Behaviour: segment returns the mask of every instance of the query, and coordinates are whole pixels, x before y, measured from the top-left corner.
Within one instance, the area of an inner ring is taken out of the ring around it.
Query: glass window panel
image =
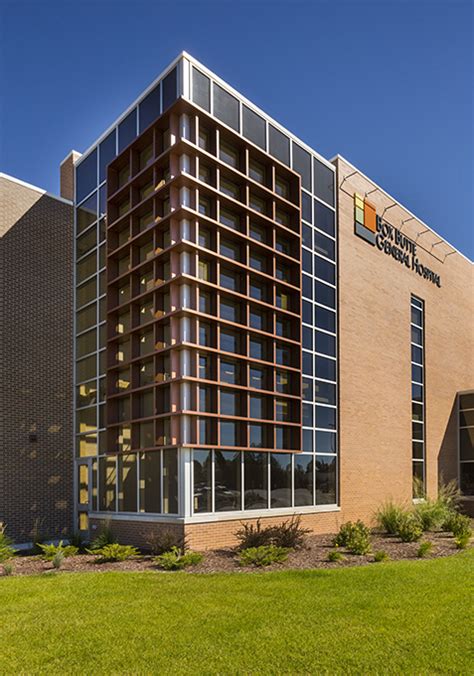
[[[303,373],[306,375],[312,376],[313,374],[313,356],[310,352],[303,351]]]
[[[84,158],[76,168],[76,202],[82,201],[97,185],[97,149],[95,149],[85,158]]]
[[[165,513],[178,514],[178,471],[177,452],[174,450],[163,450],[163,512]]]
[[[101,182],[107,178],[106,173],[106,166],[116,157],[116,131],[115,129],[99,144],[99,182]]]
[[[314,422],[313,419],[313,406],[308,404],[303,404],[303,426],[308,427],[313,427]]]
[[[467,393],[469,394],[460,395],[459,400],[459,404],[461,409],[474,409],[474,393]]]
[[[336,409],[323,406],[316,406],[316,427],[326,429],[336,429]]]
[[[161,513],[161,452],[148,452],[140,454],[140,512]]]
[[[332,356],[336,356],[336,341],[335,336],[330,335],[316,330],[315,335],[315,351],[321,353],[326,354]]]
[[[163,80],[162,84],[163,90],[163,111],[167,109],[177,98],[177,68],[175,67]]]
[[[464,463],[464,462],[460,464],[460,487],[463,494],[471,496],[474,495],[474,462],[470,462]]]
[[[98,473],[99,477],[98,483],[99,503],[99,511],[116,511],[116,483],[117,477],[116,456],[99,457]]]
[[[81,204],[77,209],[76,229],[78,234],[85,230],[90,225],[97,220],[97,192],[93,192],[95,193]]]
[[[314,194],[321,199],[332,206],[334,206],[334,171],[315,158],[313,158],[314,186]]]
[[[422,331],[419,327],[411,326],[411,338],[412,342],[418,345],[422,346],[423,342],[423,336]]]
[[[303,348],[305,348],[309,350],[313,350],[313,331],[311,328],[303,326]]]
[[[268,509],[268,453],[246,452],[243,454],[244,460],[244,485],[245,489],[244,498],[244,508],[249,510],[260,509]]]
[[[336,317],[335,313],[322,307],[316,306],[316,318],[315,323],[317,327],[335,333]]]
[[[76,433],[87,433],[97,428],[97,408],[93,405],[92,407],[80,409],[76,412]]]
[[[411,322],[421,327],[423,326],[422,319],[422,311],[418,308],[416,308],[412,306],[411,309]]]
[[[459,422],[460,426],[474,426],[474,410],[470,410],[468,411],[461,411],[460,414]]]
[[[314,225],[319,229],[334,237],[335,235],[335,215],[334,211],[323,205],[315,199],[314,204],[314,216],[315,220]]]
[[[78,312],[76,316],[76,329],[77,333],[78,333],[96,324],[97,318],[96,314],[97,312],[97,304],[95,303]]]
[[[76,275],[76,281],[78,284],[88,277],[95,273],[97,269],[97,261],[96,252],[94,252],[82,260],[77,264]]]
[[[206,513],[212,511],[212,452],[204,450],[193,450],[193,513]]]
[[[233,415],[231,416],[239,415],[238,405],[239,397],[239,393],[223,389],[220,394],[220,411],[221,415]]]
[[[193,94],[193,101],[208,112],[210,111],[210,79],[193,67],[192,72]]]
[[[78,382],[91,380],[97,376],[97,372],[96,355],[91,356],[81,360],[76,363],[76,381]]]
[[[235,98],[214,82],[213,89],[213,112],[216,117],[234,130],[239,131],[239,101]]]
[[[423,383],[423,368],[420,366],[412,364],[411,368],[412,372],[412,381]]]
[[[334,384],[326,382],[315,380],[315,402],[336,405],[336,387]]]
[[[312,228],[311,228],[303,223],[302,225],[303,243],[306,246],[311,249],[313,245],[312,240]]]
[[[160,84],[158,84],[142,101],[139,106],[139,123],[140,133],[148,127],[160,114]]]
[[[215,451],[215,483],[214,487],[215,495],[215,512],[241,510],[241,453],[237,452],[221,451]]]
[[[302,218],[309,223],[312,223],[312,209],[311,200],[310,196],[303,192],[302,193]]]
[[[423,357],[422,348],[414,345],[412,345],[411,348],[411,357],[412,361],[421,364],[423,363]]]
[[[315,282],[315,301],[332,308],[335,308],[336,299],[335,296],[335,289],[317,280]]]
[[[137,108],[130,112],[124,120],[119,124],[118,129],[118,148],[119,152],[120,152],[133,141],[137,133],[136,129],[137,121]]]
[[[118,511],[129,512],[137,512],[137,494],[138,490],[137,477],[137,454],[118,455]]]
[[[331,284],[335,285],[335,265],[332,263],[316,255],[315,255],[314,259],[315,265],[315,276]]]
[[[97,246],[97,226],[94,226],[85,233],[79,237],[76,241],[76,248],[77,258],[79,258],[87,253]]]
[[[249,446],[253,448],[262,448],[265,446],[264,439],[264,435],[263,431],[264,429],[263,425],[257,424],[250,424],[249,427]]]
[[[316,456],[316,505],[329,504],[336,504],[336,458],[332,457]]]
[[[295,506],[304,506],[313,504],[313,466],[314,456],[299,454],[294,456],[294,502]]]
[[[81,436],[77,437],[76,442],[76,455],[79,457],[88,457],[97,455],[97,434],[88,434]]]
[[[271,483],[270,504],[272,508],[291,507],[291,486],[292,480],[291,473],[291,454],[287,453],[270,453],[270,469]]]
[[[423,441],[424,437],[423,430],[423,423],[419,422],[412,422],[412,439],[414,440]]]
[[[293,142],[293,169],[300,174],[303,187],[311,192],[311,157],[309,153],[298,145]]]
[[[77,359],[97,350],[97,333],[96,328],[82,335],[77,338],[76,343],[76,353]]]
[[[335,432],[325,431],[316,431],[316,447],[315,449],[316,453],[329,454],[333,453],[336,454],[337,452],[337,447],[336,436]]]
[[[238,446],[237,431],[237,423],[229,421],[222,421],[219,423],[220,431],[220,445],[225,446]]]
[[[289,167],[290,153],[290,142],[288,137],[271,125],[269,125],[269,153],[274,157]]]
[[[220,380],[226,383],[233,384],[238,384],[238,380],[237,363],[224,360],[221,360],[220,365]]]
[[[412,455],[413,459],[416,459],[423,460],[424,456],[424,446],[423,442],[417,441],[413,441],[412,444]]]
[[[474,460],[474,428],[460,429],[460,460],[464,461],[469,460]]]
[[[315,230],[315,251],[323,255],[332,260],[335,260],[335,242],[331,239],[322,234]]]
[[[242,118],[242,132],[244,137],[263,149],[265,149],[265,145],[266,141],[265,136],[265,123],[264,119],[251,110],[247,106],[243,105]]]
[[[255,419],[264,419],[264,400],[261,396],[251,394],[249,400],[249,417]]]
[[[326,380],[336,380],[336,364],[335,360],[324,358],[326,357],[316,356],[316,371],[315,373],[316,377]]]

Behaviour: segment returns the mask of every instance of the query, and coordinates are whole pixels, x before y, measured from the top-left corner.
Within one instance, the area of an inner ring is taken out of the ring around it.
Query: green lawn
[[[474,672],[473,640],[473,550],[452,557],[427,561],[383,563],[348,569],[247,574],[189,575],[185,573],[128,573],[50,574],[37,577],[0,578],[0,673],[64,673],[87,674],[134,673],[197,674],[366,673],[421,674]]]

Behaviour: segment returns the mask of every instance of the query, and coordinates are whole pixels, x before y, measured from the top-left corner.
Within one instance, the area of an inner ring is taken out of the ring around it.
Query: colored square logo
[[[354,193],[354,214],[355,234],[364,239],[371,244],[375,246],[376,220],[376,211],[374,206],[363,198],[360,194]]]

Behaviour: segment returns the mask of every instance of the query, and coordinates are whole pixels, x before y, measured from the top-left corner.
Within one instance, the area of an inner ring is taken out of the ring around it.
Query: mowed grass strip
[[[414,674],[473,673],[473,550],[450,557],[426,561],[383,563],[348,569],[247,574],[243,573],[207,575],[136,573],[49,574],[38,577],[0,578],[0,674],[19,673],[129,674],[134,673],[185,674],[377,673]]]

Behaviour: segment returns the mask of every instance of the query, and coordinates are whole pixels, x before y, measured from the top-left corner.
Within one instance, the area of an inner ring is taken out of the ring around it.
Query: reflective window
[[[193,67],[192,72],[193,96],[193,101],[208,112],[210,111],[210,79]]]
[[[116,131],[115,129],[99,144],[99,181],[100,183],[107,178],[106,173],[106,166],[116,157]]]
[[[239,101],[235,98],[214,82],[213,89],[213,112],[216,117],[234,130],[239,131]]]
[[[244,137],[263,149],[265,149],[266,140],[265,137],[265,120],[244,105],[243,104],[242,121],[242,132]]]
[[[295,506],[313,505],[313,466],[314,456],[299,454],[294,456],[294,502]]]
[[[243,454],[244,460],[244,479],[245,481],[244,508],[249,510],[258,509],[268,509],[268,453],[246,452]]]
[[[215,451],[215,511],[232,511],[241,509],[241,454],[238,452],[220,451]]]
[[[332,457],[316,456],[316,504],[336,504],[336,459]]]
[[[135,109],[118,125],[118,147],[119,153],[133,141],[137,134],[136,128],[137,122],[137,110]]]
[[[332,206],[334,206],[334,171],[319,161],[315,158],[313,158],[314,184],[314,194],[321,199]]]
[[[311,157],[309,153],[298,145],[293,142],[293,169],[301,175],[302,187],[311,191]]]
[[[289,167],[290,161],[290,140],[281,132],[271,125],[269,125],[269,153],[274,157]]]
[[[328,380],[335,381],[336,369],[336,363],[334,360],[319,356],[316,356],[316,371],[315,376],[324,380]]]
[[[141,512],[156,513],[161,513],[161,452],[140,453],[140,506],[139,508]]]
[[[291,507],[291,454],[285,453],[270,453],[270,470],[271,482],[270,503],[272,508]]]
[[[97,149],[94,149],[76,168],[76,202],[82,201],[90,192],[96,188],[97,184]]]
[[[160,84],[158,84],[142,101],[139,105],[139,123],[140,133],[159,117],[160,113]]]
[[[315,251],[321,254],[330,259],[335,260],[335,242],[331,239],[320,233],[315,230],[315,243],[314,245]]]
[[[175,514],[178,513],[178,471],[177,452],[174,450],[163,450],[163,512]]]
[[[335,309],[335,289],[319,281],[315,281],[315,301],[322,304]]]
[[[177,68],[175,67],[163,80],[162,84],[163,90],[163,111],[167,109],[177,98]]]
[[[212,452],[204,450],[193,450],[193,477],[194,481],[193,500],[193,513],[212,512]]]
[[[334,237],[335,235],[335,215],[334,211],[333,211],[316,200],[314,200],[314,223],[315,227],[321,230]]]

